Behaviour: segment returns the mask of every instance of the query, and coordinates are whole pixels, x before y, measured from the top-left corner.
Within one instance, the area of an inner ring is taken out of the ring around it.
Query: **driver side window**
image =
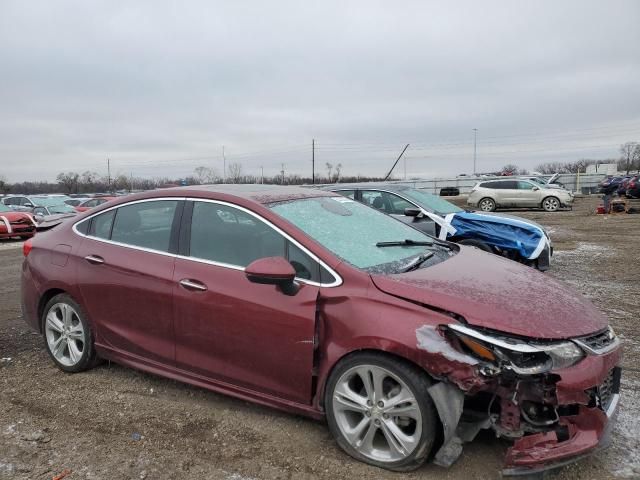
[[[260,219],[244,211],[234,207],[216,203],[196,201],[193,207],[189,248],[189,256],[200,259],[212,261],[234,266],[245,267],[255,260],[266,257],[285,257],[295,269],[297,278],[316,282],[327,281],[328,272],[324,271],[323,267],[302,250]]]

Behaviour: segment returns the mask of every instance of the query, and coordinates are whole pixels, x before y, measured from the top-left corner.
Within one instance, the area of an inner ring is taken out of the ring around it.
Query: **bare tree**
[[[243,173],[242,163],[232,162],[227,167],[227,174],[228,172],[227,179],[232,183],[240,183],[242,179]]]
[[[340,179],[340,172],[341,174],[342,165],[343,164],[339,163],[335,166],[335,180],[333,181],[338,182]]]
[[[640,146],[639,142],[626,142],[620,146],[621,159],[618,163],[618,168],[626,170],[627,176],[632,168],[640,168]]]
[[[77,192],[78,188],[79,178],[79,174],[75,172],[62,172],[57,175],[56,179],[63,188],[66,193],[72,193]]]
[[[10,186],[5,176],[4,175],[0,175],[0,193],[7,194],[10,190]]]
[[[328,162],[325,164],[328,172],[328,180],[330,184],[332,180],[332,172],[334,167],[334,165]]]
[[[519,169],[517,165],[512,164],[508,164],[504,166],[503,166],[500,172],[503,175],[517,175],[519,171]]]
[[[196,177],[197,182],[200,184],[208,184],[215,183],[219,177],[216,170],[212,168],[203,166],[199,166],[194,170]]]

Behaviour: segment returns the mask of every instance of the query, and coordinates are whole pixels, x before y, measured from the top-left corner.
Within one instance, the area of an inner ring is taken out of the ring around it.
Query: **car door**
[[[19,196],[21,197],[14,197],[10,198],[7,204],[12,210],[17,211],[30,211],[32,207],[26,206],[31,204],[28,198]]]
[[[541,202],[540,186],[536,185],[529,181],[520,180],[517,181],[518,191],[518,197],[516,200],[516,206],[526,207],[530,207],[539,206]]]
[[[77,282],[80,286],[83,306],[96,327],[96,343],[101,346],[142,359],[168,364],[175,363],[172,302],[174,258],[171,252],[177,249],[178,224],[183,201],[163,199],[133,202],[104,212],[91,218],[88,223],[82,222],[76,229],[86,232],[86,237],[80,245],[77,262]]]
[[[517,186],[517,182],[514,180],[510,180],[506,181],[496,181],[493,187],[495,190],[496,204],[507,207],[513,207],[517,205],[518,198],[519,192]]]
[[[243,388],[274,395],[298,402],[309,403],[311,397],[316,305],[319,289],[318,271],[308,265],[313,272],[305,272],[305,253],[259,217],[237,206],[213,201],[193,201],[185,210],[180,248],[182,256],[176,259],[174,278],[174,308],[177,366],[203,376]],[[299,278],[300,290],[294,295],[285,295],[276,286],[251,283],[245,276],[244,268],[255,259],[276,256],[290,257]]]
[[[379,190],[362,190],[361,193],[362,202],[386,213],[401,221],[427,233],[432,235],[436,234],[435,222],[428,217],[409,216],[404,214],[406,209],[416,209],[421,210],[421,207],[393,193]]]

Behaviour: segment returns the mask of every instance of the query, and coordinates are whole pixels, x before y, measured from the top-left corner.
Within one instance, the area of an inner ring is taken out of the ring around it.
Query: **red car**
[[[480,429],[489,429],[514,443],[506,455],[506,473],[530,473],[562,465],[602,446],[614,424],[619,398],[621,347],[606,318],[578,293],[540,272],[470,247],[440,241],[375,210],[334,193],[308,189],[254,185],[177,188],[128,196],[68,221],[25,244],[22,280],[23,316],[31,327],[43,334],[50,357],[62,371],[77,372],[91,368],[101,358],[269,406],[319,419],[325,418],[340,447],[356,459],[395,471],[413,470],[432,457],[439,465],[450,465]]]
[[[84,212],[96,207],[116,198],[112,196],[100,196],[102,197],[97,197],[86,200],[78,205],[74,207],[77,212]]]
[[[0,201],[0,238],[5,238],[20,237],[24,239],[33,237],[36,231],[36,225],[31,216],[27,213],[14,211],[2,203]]]

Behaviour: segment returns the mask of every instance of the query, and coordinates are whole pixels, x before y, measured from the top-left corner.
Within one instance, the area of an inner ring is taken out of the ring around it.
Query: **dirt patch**
[[[398,475],[364,465],[349,458],[338,449],[323,423],[285,414],[108,363],[84,374],[66,375],[55,368],[47,356],[41,338],[29,331],[19,315],[20,242],[0,243],[0,360],[0,432],[0,478],[49,479],[69,468],[72,472],[66,479],[132,479],[181,478],[245,480],[250,479],[399,479]],[[571,212],[516,211],[518,215],[537,221],[550,230],[557,251],[549,274],[571,284],[610,316],[613,327],[624,337],[625,350],[622,409],[612,448],[551,475],[551,479],[640,478],[640,367],[640,336],[638,326],[640,307],[637,268],[640,258],[640,215],[595,216],[596,198],[580,198]],[[497,479],[506,444],[483,432],[475,442],[465,447],[463,458],[448,471],[430,464],[401,478],[418,479]]]

